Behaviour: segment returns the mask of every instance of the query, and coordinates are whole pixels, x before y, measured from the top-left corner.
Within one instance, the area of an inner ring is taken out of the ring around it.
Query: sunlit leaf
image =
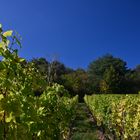
[[[6,45],[5,44],[4,42],[0,42],[0,48],[2,48]]]
[[[8,37],[12,36],[13,31],[11,30],[9,30],[5,32],[4,31],[3,36]]]
[[[20,62],[22,62],[26,60],[24,58],[20,58]]]

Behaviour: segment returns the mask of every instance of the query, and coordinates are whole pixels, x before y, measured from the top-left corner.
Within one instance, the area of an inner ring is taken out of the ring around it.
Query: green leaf
[[[12,36],[13,31],[11,30],[9,30],[5,32],[4,31],[3,36],[8,37]]]
[[[3,35],[1,35],[2,40],[5,44],[7,42],[7,38]]]
[[[17,45],[19,45],[21,48],[22,46],[19,40],[16,36],[13,37],[15,38]]]
[[[2,28],[2,24],[0,24],[0,33],[4,32],[3,31]]]

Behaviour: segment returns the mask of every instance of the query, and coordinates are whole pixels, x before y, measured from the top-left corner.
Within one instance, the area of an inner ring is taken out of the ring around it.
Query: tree
[[[136,68],[132,70],[131,74],[129,76],[129,83],[131,83],[130,88],[131,86],[131,88],[134,93],[138,93],[139,90],[140,92],[140,65],[136,66]]]
[[[109,67],[111,68],[106,69],[105,74],[104,72],[103,78],[100,83],[100,91],[103,93],[110,93],[108,94],[115,93],[119,93],[123,92],[120,90],[122,90],[121,85],[123,81],[122,77],[120,76],[118,72],[117,72],[113,66]]]
[[[46,78],[47,78],[48,72],[48,67],[49,63],[46,59],[41,57],[42,58],[34,58],[31,60],[32,64],[33,62],[35,66],[39,71],[42,75],[43,76]]]
[[[61,75],[68,73],[74,72],[73,71],[73,70],[69,68],[65,67],[65,65],[64,64],[60,62],[55,60],[56,61],[49,62],[44,58],[35,58],[31,60],[32,64],[33,62],[35,66],[39,71],[42,75],[43,76],[46,78],[46,82],[47,81],[49,85],[53,83],[61,83]]]
[[[53,78],[53,80],[52,78],[53,82],[55,82],[60,83],[61,78],[60,80],[61,75],[65,74],[66,72],[66,68],[64,64],[58,61],[52,61],[54,62],[50,63],[51,67],[51,74]]]
[[[125,74],[129,71],[128,70],[126,66],[126,62],[125,62],[119,58],[116,58],[109,54],[108,54],[104,56],[99,58],[96,60],[91,62],[88,67],[88,74],[91,85],[93,92],[99,93],[101,91],[100,86],[101,82],[104,78],[104,75],[106,71],[107,70],[111,67],[116,71],[121,78],[120,80],[122,80],[122,78],[125,78]]]
[[[83,98],[85,94],[89,94],[90,90],[89,89],[89,85],[88,76],[85,70],[81,69],[78,69],[74,71],[74,72],[62,75],[61,80],[62,78],[62,83],[60,84],[64,85],[65,88],[70,91],[70,93],[72,96],[77,95],[79,95],[79,100],[82,101],[83,101]]]
[[[137,80],[138,78],[140,81],[140,65],[137,65],[135,69],[134,70],[137,76]]]

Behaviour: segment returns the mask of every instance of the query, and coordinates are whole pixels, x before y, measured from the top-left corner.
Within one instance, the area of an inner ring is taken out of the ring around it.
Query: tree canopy
[[[121,83],[121,82],[128,70],[126,66],[126,62],[119,58],[113,57],[112,55],[108,54],[104,56],[99,58],[96,60],[91,62],[88,67],[88,72],[89,80],[90,80],[93,91],[97,92],[101,92],[100,85],[102,80],[104,79],[105,81],[107,80],[109,83],[109,80],[106,79],[111,79],[112,79],[113,82],[113,79],[111,78],[113,78],[112,73],[115,74],[114,79],[117,76],[119,76],[118,82]],[[116,71],[116,75],[115,73]]]

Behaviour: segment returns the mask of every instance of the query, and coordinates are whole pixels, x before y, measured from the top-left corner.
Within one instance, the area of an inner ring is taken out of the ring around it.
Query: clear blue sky
[[[0,2],[0,21],[3,25],[5,29],[13,29],[19,32],[23,39],[22,41],[23,47],[20,53],[21,56],[30,59],[34,57],[47,57],[52,55],[56,55],[59,59],[62,62],[68,66],[74,68],[81,67],[86,68],[89,63],[90,62],[98,57],[103,55],[107,53],[112,53],[115,57],[119,57],[127,61],[129,67],[133,68],[138,64],[140,64],[140,0],[4,0]]]

